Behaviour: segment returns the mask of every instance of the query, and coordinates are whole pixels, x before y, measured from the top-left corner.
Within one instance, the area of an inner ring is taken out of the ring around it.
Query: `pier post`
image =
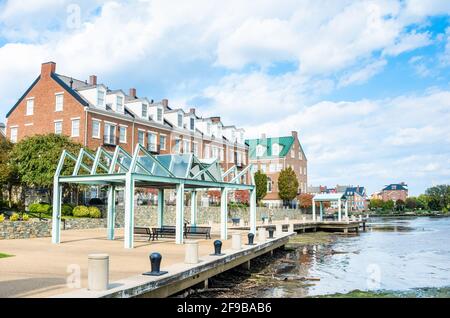
[[[320,202],[320,221],[323,221],[323,202]]]
[[[124,202],[125,208],[124,219],[125,217],[124,224],[124,247],[128,249],[133,248],[134,244],[134,238],[133,234],[134,230],[134,200],[135,182],[131,173],[132,172],[127,172],[125,180],[125,187]]]
[[[104,291],[108,289],[109,281],[109,258],[108,254],[89,254],[88,257],[88,290],[93,291]]]
[[[196,264],[199,262],[198,241],[190,240],[186,240],[185,243],[185,263],[188,264]]]
[[[163,225],[163,221],[164,207],[164,189],[158,189],[158,216],[157,225],[160,229]]]
[[[284,224],[289,224],[289,217],[285,217],[284,222],[286,223]]]
[[[232,234],[232,249],[235,250],[241,250],[242,248],[242,238],[241,234]]]
[[[282,224],[276,224],[276,229],[275,236],[278,238],[282,236],[283,229]]]
[[[256,187],[250,191],[250,223],[249,221],[250,228],[250,232],[254,234],[256,234]]]
[[[295,232],[294,228],[294,224],[292,223],[290,223],[289,226],[289,231],[290,233],[294,233]]]
[[[347,221],[349,220],[348,215],[348,200],[346,200],[345,203],[345,217]]]
[[[316,212],[315,201],[313,197],[312,204],[312,219],[314,223],[316,220]]]

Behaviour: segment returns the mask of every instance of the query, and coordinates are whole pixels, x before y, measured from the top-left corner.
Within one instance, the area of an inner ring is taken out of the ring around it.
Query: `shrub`
[[[101,218],[101,211],[96,207],[89,207],[89,216],[92,218]]]
[[[20,217],[18,213],[14,213],[10,216],[9,220],[10,218],[10,221],[18,221]]]
[[[0,223],[3,222],[4,222],[5,218],[6,217],[2,214],[0,214]]]
[[[73,213],[73,209],[74,209],[72,205],[68,204],[63,204],[61,207],[61,214],[64,216],[71,216]]]
[[[29,221],[30,218],[28,214],[23,214],[22,216],[22,220],[25,221]]]
[[[72,212],[73,216],[78,217],[89,217],[89,209],[85,206],[76,206],[73,210]]]
[[[52,206],[46,203],[33,203],[35,204],[31,204],[28,209],[30,212],[37,213],[48,213],[52,211]]]

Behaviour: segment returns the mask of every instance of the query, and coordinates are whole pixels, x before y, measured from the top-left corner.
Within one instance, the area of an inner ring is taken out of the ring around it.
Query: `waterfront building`
[[[404,182],[400,182],[402,183],[394,184],[390,184],[384,187],[381,192],[381,197],[384,202],[392,200],[394,202],[398,200],[406,201],[406,199],[408,196],[408,187],[406,183]]]
[[[262,203],[270,207],[278,207],[283,206],[283,201],[279,198],[278,183],[278,178],[281,171],[289,167],[293,169],[297,177],[299,183],[298,194],[307,193],[307,159],[299,139],[297,131],[292,131],[291,136],[273,137],[268,138],[264,135],[257,139],[251,139],[246,141],[249,147],[249,161],[253,166],[254,172],[260,170],[268,176],[267,191],[267,195],[262,199]],[[298,198],[291,202],[295,206],[298,202]]]
[[[0,139],[6,139],[5,129],[5,125],[4,123],[0,123]]]
[[[19,99],[6,115],[5,136],[14,143],[26,137],[41,134],[55,133],[65,135],[87,148],[94,150],[101,146],[111,152],[118,146],[132,154],[137,144],[143,145],[151,154],[181,154],[192,153],[200,159],[209,162],[217,160],[225,172],[234,165],[241,172],[248,164],[248,147],[245,143],[244,130],[235,126],[225,126],[219,117],[201,117],[193,107],[188,111],[169,105],[168,98],[158,102],[138,94],[136,88],[131,88],[127,91],[120,89],[111,89],[106,85],[98,81],[97,76],[92,75],[85,81],[56,73],[56,64],[51,62],[41,64],[41,73]],[[93,196],[98,195],[93,188]]]

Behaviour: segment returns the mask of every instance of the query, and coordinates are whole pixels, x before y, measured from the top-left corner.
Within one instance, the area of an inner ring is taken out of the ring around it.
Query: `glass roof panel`
[[[179,155],[172,155],[172,162],[170,171],[177,177],[183,178],[187,177],[191,167],[191,155],[189,154],[183,154]]]

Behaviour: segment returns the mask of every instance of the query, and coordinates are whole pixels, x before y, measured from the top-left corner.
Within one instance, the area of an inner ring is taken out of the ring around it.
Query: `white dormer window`
[[[148,116],[148,109],[146,104],[142,104],[142,116],[143,118],[147,118]]]
[[[265,150],[266,148],[262,145],[257,145],[256,150],[256,156],[258,156],[259,157],[264,155],[265,154]]]
[[[161,108],[157,108],[157,121],[161,122],[163,119],[163,109]]]
[[[272,145],[272,155],[277,156],[279,155],[281,150],[281,146],[280,145],[275,143],[275,144]]]
[[[98,90],[97,102],[97,106],[100,107],[104,107],[105,105],[105,92],[101,90]]]
[[[194,118],[190,118],[190,130],[194,130],[195,128],[195,119]]]
[[[183,124],[183,116],[180,112],[178,115],[178,117],[177,126],[181,128],[182,128]]]
[[[116,111],[122,113],[123,113],[123,97],[121,96],[117,96],[116,99]]]

